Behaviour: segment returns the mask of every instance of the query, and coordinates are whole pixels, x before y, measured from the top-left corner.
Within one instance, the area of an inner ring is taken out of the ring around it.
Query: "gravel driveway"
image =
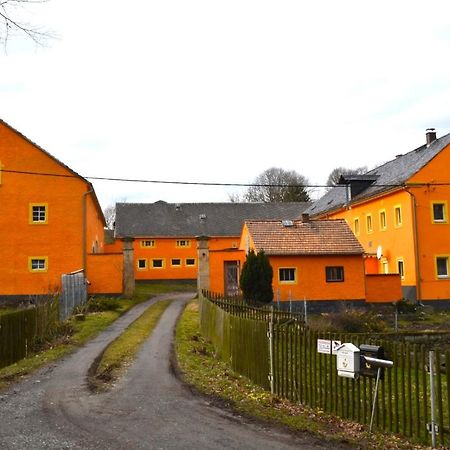
[[[0,449],[228,449],[288,449],[297,448],[308,449],[345,448],[338,445],[327,444],[307,435],[295,436],[248,421],[212,404],[205,398],[194,395],[175,377],[170,369],[170,356],[176,320],[186,303],[194,294],[165,294],[137,306],[117,321],[98,337],[70,356],[41,370],[0,396]],[[149,306],[159,300],[167,298],[174,300],[163,314],[151,337],[146,341],[135,362],[128,371],[126,376],[108,393],[93,394],[87,390],[86,376],[88,369],[103,349]]]

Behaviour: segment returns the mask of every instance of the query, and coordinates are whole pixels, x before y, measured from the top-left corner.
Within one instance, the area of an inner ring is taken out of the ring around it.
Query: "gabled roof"
[[[281,221],[246,221],[245,223],[257,251],[262,250],[268,255],[362,255],[364,250],[345,221],[341,219],[334,220],[310,220],[305,222],[298,220],[287,226]]]
[[[72,176],[80,179],[87,184],[88,190],[92,190],[92,197],[99,216],[102,221],[104,226],[106,226],[104,215],[99,202],[92,184],[86,179],[80,175],[40,146],[31,140],[19,131],[0,118],[0,125],[3,125],[21,138],[28,142],[38,150],[54,161],[59,165],[69,172]]]
[[[407,183],[409,179],[426,165],[446,147],[450,144],[450,134],[435,140],[429,145],[424,145],[406,154],[397,156],[394,160],[388,162],[360,176],[346,176],[342,181],[349,184],[340,185],[333,188],[306,210],[310,215],[315,216],[338,209],[348,203],[347,192],[347,186],[353,182],[363,181],[367,182],[365,188],[356,195],[351,197],[351,201],[358,201],[367,199],[376,195],[396,189]]]
[[[202,235],[214,237],[227,236],[240,236],[243,224],[246,219],[297,219],[310,203],[303,202],[269,203],[186,203],[176,204],[160,201],[153,203],[116,203],[115,237],[192,237]]]

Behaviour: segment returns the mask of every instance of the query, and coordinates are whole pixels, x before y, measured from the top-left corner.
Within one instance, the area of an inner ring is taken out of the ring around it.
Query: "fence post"
[[[435,412],[435,395],[434,376],[435,356],[434,351],[429,351],[429,359],[430,381],[430,391],[431,413],[431,430],[432,444],[432,448],[436,448],[436,432],[435,427],[436,423]]]
[[[269,350],[270,368],[270,372],[269,377],[271,393],[273,396],[274,392],[274,373],[273,352],[273,326],[274,318],[273,309],[273,305],[271,305],[271,311],[269,325],[269,330],[268,334],[269,342]]]

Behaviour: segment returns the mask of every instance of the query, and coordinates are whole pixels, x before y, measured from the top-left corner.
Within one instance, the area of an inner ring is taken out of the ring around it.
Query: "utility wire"
[[[143,183],[163,184],[182,185],[205,186],[243,187],[288,187],[311,188],[347,187],[347,185],[335,185],[331,186],[327,185],[311,184],[265,184],[243,183],[231,183],[209,182],[178,181],[160,180],[138,179],[106,177],[85,176],[87,177],[82,177],[89,180],[122,182]],[[79,175],[61,174],[15,170],[5,169],[0,169],[0,172],[16,174],[51,177],[70,178],[78,178],[82,176]],[[409,184],[405,183],[387,184],[377,184],[376,187],[402,187],[425,186],[450,186],[450,182],[443,182],[437,183],[433,182],[431,183],[413,183]]]

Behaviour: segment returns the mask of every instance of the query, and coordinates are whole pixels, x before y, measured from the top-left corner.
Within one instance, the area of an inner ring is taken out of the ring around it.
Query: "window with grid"
[[[35,272],[43,272],[47,271],[47,258],[45,257],[30,257],[29,260],[29,267],[30,271]]]
[[[279,281],[282,282],[295,282],[296,278],[296,269],[294,268],[280,268],[279,271]]]
[[[325,268],[326,278],[326,282],[343,282],[344,280],[344,267],[342,266],[329,266]]]
[[[190,247],[190,240],[184,239],[180,240],[177,240],[176,243],[176,247],[182,248],[186,247]]]
[[[47,205],[43,204],[31,204],[30,207],[30,223],[37,224],[42,224],[47,223]]]
[[[141,243],[141,247],[148,248],[155,247],[155,241],[153,240],[142,240]]]

